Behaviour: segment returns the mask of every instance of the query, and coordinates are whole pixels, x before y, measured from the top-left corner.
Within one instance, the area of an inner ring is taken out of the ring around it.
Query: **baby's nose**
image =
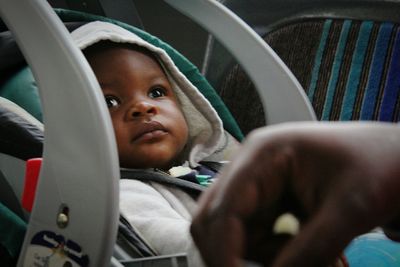
[[[156,106],[149,102],[145,101],[137,101],[132,107],[130,111],[130,116],[133,117],[139,117],[143,116],[154,115],[156,112]]]

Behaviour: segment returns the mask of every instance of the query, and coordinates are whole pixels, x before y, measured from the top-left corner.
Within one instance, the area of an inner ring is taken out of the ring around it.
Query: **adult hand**
[[[259,129],[250,134],[236,158],[224,168],[216,182],[200,199],[200,209],[192,224],[192,235],[207,265],[212,266],[242,266],[242,259],[247,259],[276,267],[289,266],[327,266],[335,261],[345,247],[354,237],[370,230],[377,226],[389,224],[395,229],[400,225],[400,128],[394,124],[378,123],[353,123],[291,123]],[[297,216],[301,224],[301,228],[298,234],[291,238],[273,233],[273,226],[277,217],[286,212],[290,212]]]

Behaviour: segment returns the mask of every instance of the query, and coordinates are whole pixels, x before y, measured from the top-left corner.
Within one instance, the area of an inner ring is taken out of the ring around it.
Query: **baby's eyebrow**
[[[151,77],[151,81],[154,83],[158,83],[162,84],[166,83],[171,84],[170,80],[166,77],[158,75],[158,76]]]
[[[99,84],[102,89],[104,88],[108,88],[113,86],[115,83],[116,82],[105,82],[99,81]]]

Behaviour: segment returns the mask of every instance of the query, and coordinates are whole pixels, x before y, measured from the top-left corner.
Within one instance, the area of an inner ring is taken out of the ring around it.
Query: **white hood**
[[[189,141],[183,156],[193,168],[198,162],[206,158],[222,148],[226,142],[223,129],[222,122],[217,113],[210,103],[186,77],[181,73],[167,53],[162,49],[155,46],[145,41],[135,34],[116,25],[105,22],[96,21],[84,25],[75,30],[71,34],[73,39],[81,50],[82,50],[98,42],[105,40],[112,41],[118,43],[131,43],[143,47],[156,54],[164,68],[168,76],[180,103],[184,115],[189,128]]]

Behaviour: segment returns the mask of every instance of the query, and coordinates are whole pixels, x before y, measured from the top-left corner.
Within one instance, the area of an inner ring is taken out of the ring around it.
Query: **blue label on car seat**
[[[34,235],[28,248],[23,266],[31,266],[38,267],[53,266],[84,267],[89,266],[89,259],[88,255],[82,253],[81,247],[75,242],[71,240],[66,240],[63,236],[50,231],[41,231]]]

